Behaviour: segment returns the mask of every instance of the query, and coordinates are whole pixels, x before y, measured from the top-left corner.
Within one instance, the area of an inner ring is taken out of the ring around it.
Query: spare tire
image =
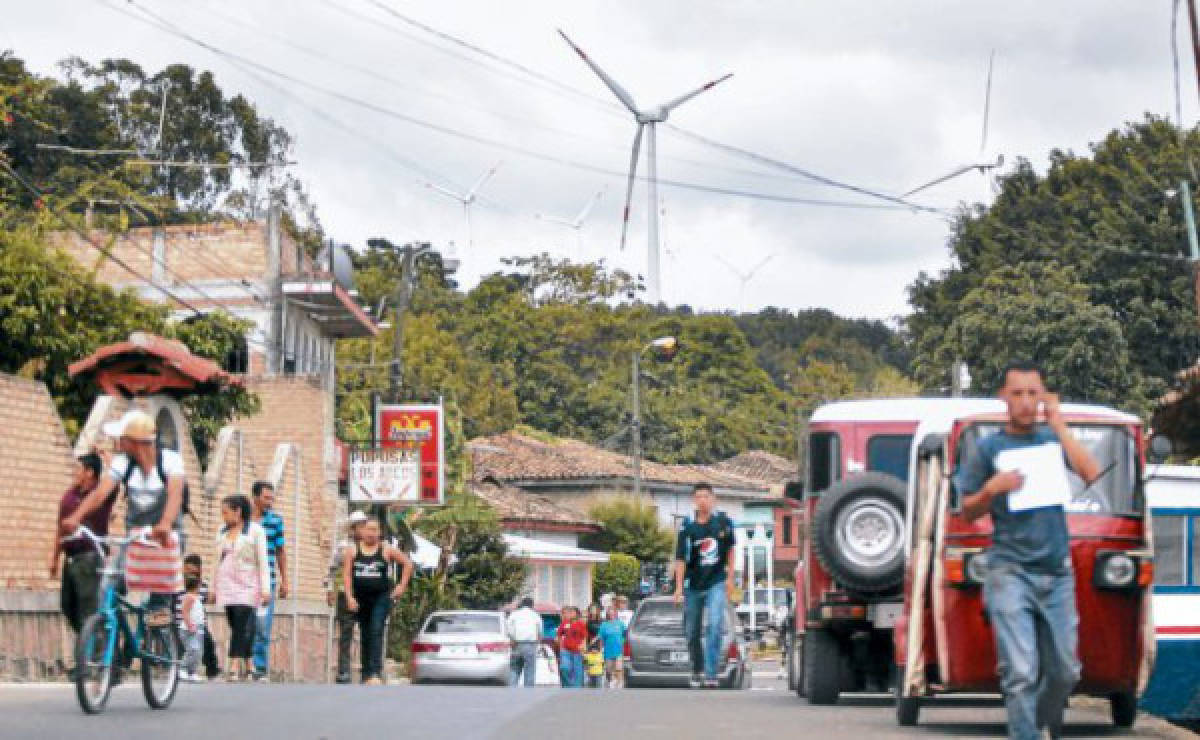
[[[896,477],[884,473],[866,472],[843,480],[831,486],[821,495],[816,507],[812,529],[814,551],[821,564],[836,581],[848,589],[863,593],[877,593],[895,589],[903,583],[904,571],[905,513],[906,485]]]

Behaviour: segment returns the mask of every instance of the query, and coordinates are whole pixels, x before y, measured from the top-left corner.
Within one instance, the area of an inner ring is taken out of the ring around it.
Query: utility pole
[[[1198,244],[1195,219],[1190,186],[1186,178],[1181,183],[1180,194],[1182,202],[1187,229],[1191,257],[1193,268],[1193,283],[1197,312],[1200,316],[1200,248]],[[1193,52],[1194,64],[1197,77],[1197,89],[1200,94],[1200,28],[1198,22],[1195,0],[1187,0],[1190,35]],[[1179,120],[1179,124],[1182,130],[1183,122]],[[1191,161],[1189,157],[1188,163],[1191,170]]]
[[[633,353],[632,359],[632,375],[631,380],[632,384],[631,397],[632,410],[631,421],[631,438],[633,462],[634,497],[640,497],[642,488],[641,469],[642,448],[641,431],[639,387],[640,383],[640,359],[641,351]]]
[[[393,402],[400,402],[403,377],[403,327],[405,316],[410,304],[415,284],[415,266],[417,258],[430,250],[430,246],[409,244],[396,249],[401,253],[401,272],[395,295],[393,314],[393,355],[390,367],[389,394]]]

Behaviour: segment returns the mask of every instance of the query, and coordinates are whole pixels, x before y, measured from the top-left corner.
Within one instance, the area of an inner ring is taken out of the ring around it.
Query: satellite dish
[[[330,256],[331,270],[337,282],[346,290],[354,290],[354,269],[352,260],[345,245],[333,245]]]

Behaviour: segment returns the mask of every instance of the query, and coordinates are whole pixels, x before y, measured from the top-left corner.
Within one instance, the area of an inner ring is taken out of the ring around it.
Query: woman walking
[[[256,609],[266,604],[271,594],[270,573],[265,532],[262,527],[250,520],[252,509],[249,499],[243,495],[230,495],[222,501],[221,512],[224,524],[217,537],[219,557],[214,590],[217,603],[224,607],[230,632],[228,681],[239,681],[250,669],[256,625]]]
[[[361,524],[358,543],[352,548],[347,548],[343,565],[343,585],[348,610],[355,613],[359,627],[362,666],[361,679],[364,684],[377,685],[382,683],[383,632],[393,602],[402,596],[412,575],[413,565],[408,554],[381,541],[381,527],[378,519],[370,519]],[[399,563],[402,569],[399,583],[392,587],[391,563]]]

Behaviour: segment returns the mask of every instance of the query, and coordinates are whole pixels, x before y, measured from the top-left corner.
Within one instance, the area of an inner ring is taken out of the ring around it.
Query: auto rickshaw
[[[918,429],[915,474],[911,477],[908,496],[909,538],[902,611],[894,635],[896,673],[895,704],[899,725],[916,725],[921,707],[937,695],[957,692],[1000,693],[994,639],[984,607],[983,592],[992,527],[990,515],[969,523],[960,512],[965,492],[955,490],[952,475],[978,441],[1002,429],[1007,420],[999,402],[996,411],[927,423]],[[1079,653],[1083,672],[1075,692],[1109,699],[1114,726],[1129,727],[1137,715],[1137,698],[1152,670],[1155,644],[1151,608],[1153,538],[1143,488],[1142,426],[1137,418],[1106,407],[1063,404],[1063,418],[1100,464],[1102,476],[1090,486],[1069,472],[1073,498],[1066,507],[1079,617]]]

